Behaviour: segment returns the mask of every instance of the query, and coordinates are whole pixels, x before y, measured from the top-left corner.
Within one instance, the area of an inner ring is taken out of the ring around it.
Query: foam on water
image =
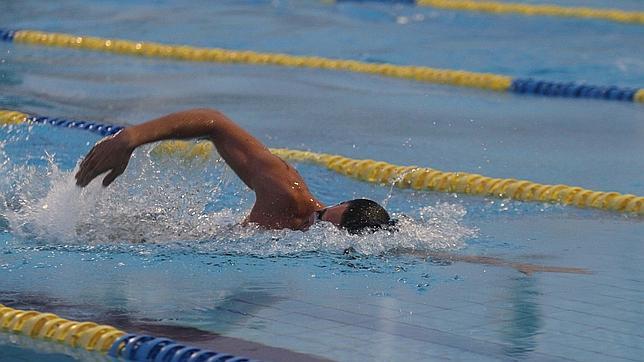
[[[381,254],[393,249],[401,248],[419,250],[453,249],[461,247],[466,239],[475,235],[475,230],[462,224],[465,209],[459,205],[445,203],[421,207],[407,215],[392,215],[399,218],[399,233],[380,232],[363,236],[352,236],[328,223],[317,223],[307,232],[287,230],[266,230],[256,227],[243,227],[239,225],[252,205],[255,196],[236,177],[222,160],[205,162],[197,160],[157,159],[149,154],[150,147],[145,147],[135,152],[126,172],[109,187],[103,188],[100,184],[101,176],[84,189],[77,188],[74,181],[75,170],[64,170],[59,165],[56,156],[45,154],[38,165],[14,164],[6,152],[2,152],[1,183],[0,188],[5,217],[11,233],[25,243],[79,245],[150,243],[190,247],[204,252],[223,253],[236,253],[262,256],[281,255],[306,252],[341,252],[350,247],[365,255]],[[27,142],[23,139],[4,141],[9,142]]]

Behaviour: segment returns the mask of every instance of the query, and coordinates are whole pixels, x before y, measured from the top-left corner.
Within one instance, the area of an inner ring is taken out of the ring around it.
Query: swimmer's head
[[[317,215],[319,220],[328,221],[346,230],[351,234],[361,234],[365,232],[371,232],[385,228],[390,228],[395,223],[384,208],[376,202],[368,199],[354,199],[320,210]]]

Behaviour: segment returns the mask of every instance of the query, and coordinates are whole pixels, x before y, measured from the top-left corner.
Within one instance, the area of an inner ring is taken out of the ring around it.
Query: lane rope
[[[108,136],[116,133],[125,127],[106,124],[96,123],[88,121],[73,121],[52,117],[39,116],[35,115],[30,115],[20,112],[9,110],[0,109],[0,125],[6,125],[28,123],[45,124],[58,127],[82,129],[104,136]]]
[[[436,191],[526,201],[556,203],[584,208],[592,208],[627,213],[644,214],[644,197],[630,194],[589,190],[581,187],[558,184],[554,185],[542,184],[526,180],[494,178],[466,172],[445,172],[430,168],[414,166],[403,166],[367,159],[353,159],[338,155],[286,149],[270,149],[274,154],[286,160],[313,163],[347,176],[371,183],[394,185],[400,188],[411,188],[417,190]],[[168,155],[190,158],[210,159],[214,153],[214,147],[211,142],[166,141],[158,144],[151,152],[151,156]],[[19,112],[0,109],[0,124],[14,124],[29,121],[35,117]],[[88,127],[70,126],[79,124],[72,121],[62,122],[40,122],[45,124],[90,130]],[[108,126],[112,135],[120,127],[102,125],[105,133]]]
[[[644,102],[644,88],[632,88],[612,86],[598,86],[574,83],[556,82],[526,78],[513,78],[508,76],[486,73],[434,68],[422,66],[411,66],[380,63],[370,63],[353,60],[337,59],[313,56],[297,56],[285,54],[197,47],[181,45],[167,45],[151,42],[142,42],[27,30],[18,30],[0,29],[0,39],[10,42],[96,51],[128,55],[201,62],[226,63],[279,66],[294,68],[309,68],[370,74],[396,78],[408,79],[423,82],[504,92],[545,96],[612,100],[632,102]]]
[[[105,353],[111,357],[120,358],[132,361],[175,361],[208,362],[220,361],[233,362],[255,362],[253,360],[224,353],[187,346],[166,338],[160,338],[144,335],[128,334],[112,326],[99,324],[92,322],[79,322],[62,318],[54,314],[14,309],[0,304],[0,330],[21,334],[37,339],[49,340],[77,348]]]
[[[569,7],[547,4],[529,4],[479,0],[475,1],[471,0],[359,0],[334,0],[337,2],[374,2],[415,4],[419,6],[451,10],[492,13],[495,14],[517,14],[527,16],[548,16],[603,20],[622,23],[639,24],[644,24],[644,12],[640,11],[630,11],[615,9],[610,9],[583,7]]]
[[[541,184],[526,180],[494,178],[465,172],[445,172],[430,168],[414,166],[403,166],[367,159],[353,159],[339,155],[287,149],[270,149],[272,153],[286,160],[313,163],[339,173],[362,181],[418,190],[436,191],[526,201],[556,203],[584,208],[593,208],[627,213],[644,214],[644,197],[614,192],[594,191],[575,186]],[[214,147],[211,142],[205,141],[196,143],[188,141],[167,141],[159,144],[150,152],[154,155],[172,155],[189,158],[198,157],[205,159],[211,157],[214,151]]]
[[[45,354],[62,354],[70,356],[76,361],[91,362],[116,362],[113,358],[101,353],[90,351],[80,348],[74,348],[64,344],[56,343],[52,343],[48,340],[35,339],[31,337],[20,334],[10,333],[3,333],[0,329],[0,350],[2,350],[5,345],[13,346]]]

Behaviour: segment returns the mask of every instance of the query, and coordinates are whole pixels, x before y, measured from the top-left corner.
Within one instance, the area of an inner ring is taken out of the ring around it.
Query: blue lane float
[[[89,131],[105,136],[113,135],[125,127],[120,126],[83,121],[68,120],[57,118],[53,118],[42,116],[30,115],[32,116],[27,116],[26,121],[34,123],[47,124],[59,127],[80,129]]]
[[[146,335],[126,334],[117,339],[109,350],[108,355],[115,358],[121,358],[133,361],[174,362],[260,362],[244,357],[240,357],[225,353],[198,348],[181,344],[166,338],[158,338]]]
[[[14,36],[16,31],[14,30],[4,29],[0,28],[0,38],[1,40],[10,42],[13,41]]]
[[[582,84],[546,81],[529,78],[523,79],[519,78],[513,80],[510,89],[511,92],[521,94],[530,94],[554,97],[585,98],[599,99],[620,101],[633,102],[638,89],[630,88],[621,88],[614,86],[598,86]]]

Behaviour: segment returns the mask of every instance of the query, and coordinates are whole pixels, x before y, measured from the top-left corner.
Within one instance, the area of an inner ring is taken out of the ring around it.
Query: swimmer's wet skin
[[[82,161],[76,177],[77,185],[84,187],[100,174],[108,172],[103,181],[103,186],[107,186],[125,171],[133,151],[140,146],[152,142],[173,139],[208,138],[215,146],[220,155],[246,185],[256,193],[256,201],[244,223],[253,223],[269,229],[283,229],[306,230],[318,220],[329,222],[354,234],[370,231],[390,226],[391,220],[386,210],[376,202],[364,199],[351,200],[327,207],[312,195],[299,173],[290,165],[270,152],[265,145],[220,112],[210,109],[193,109],[167,115],[135,126],[128,127],[114,135],[105,138],[98,142]]]

